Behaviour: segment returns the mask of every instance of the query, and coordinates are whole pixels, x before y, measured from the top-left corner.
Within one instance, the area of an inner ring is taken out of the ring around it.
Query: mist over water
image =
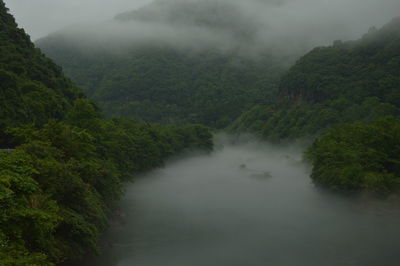
[[[209,155],[192,156],[171,162],[164,168],[148,173],[126,188],[126,194],[121,204],[121,217],[114,222],[105,242],[105,252],[100,258],[88,261],[80,265],[113,266],[233,266],[330,265],[374,265],[399,265],[400,234],[398,228],[400,218],[395,206],[367,198],[357,199],[324,192],[314,187],[309,177],[309,168],[301,162],[301,148],[278,148],[256,141],[233,144],[219,140],[216,151]]]
[[[42,39],[38,39],[36,43],[39,47],[58,42],[65,46],[73,48],[84,54],[91,54],[95,52],[103,54],[125,54],[134,48],[151,47],[166,47],[187,53],[195,53],[207,51],[217,51],[222,54],[231,55],[254,59],[267,55],[276,57],[281,59],[288,58],[292,61],[317,46],[331,45],[335,40],[351,40],[360,38],[372,26],[381,27],[397,16],[400,8],[400,0],[332,0],[328,1],[312,0],[159,0],[153,1],[149,0],[147,4],[133,10],[128,8],[123,12],[108,20],[102,20],[91,23],[80,23],[76,21],[71,25],[53,33]]]

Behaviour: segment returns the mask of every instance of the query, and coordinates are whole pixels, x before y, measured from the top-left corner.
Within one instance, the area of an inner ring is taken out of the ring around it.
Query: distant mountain
[[[261,25],[258,24],[256,19],[245,13],[234,3],[227,1],[204,0],[200,1],[174,0],[176,1],[156,1],[151,4],[136,10],[116,15],[115,20],[123,22],[132,21],[156,23],[178,27],[196,27],[205,28],[220,34],[229,34],[236,38],[246,42],[254,40]]]
[[[187,1],[158,1],[137,10],[117,15],[114,20],[97,25],[67,28],[38,41],[37,45],[50,57],[63,67],[68,75],[81,87],[86,90],[90,98],[98,101],[109,115],[129,117],[144,121],[179,124],[189,122],[200,123],[217,128],[222,128],[228,125],[245,110],[256,104],[262,104],[269,101],[269,96],[275,89],[280,77],[296,57],[292,54],[280,53],[269,47],[258,47],[258,32],[261,26],[249,13],[242,9],[233,1]]]
[[[335,124],[358,121],[363,122],[369,122],[386,115],[399,115],[400,101],[400,18],[396,18],[391,22],[378,30],[373,28],[359,40],[347,42],[336,41],[331,47],[318,47],[300,59],[282,78],[276,98],[276,104],[266,106],[261,105],[253,107],[234,122],[231,128],[235,130],[248,130],[259,133],[265,137],[275,140],[282,139],[291,139],[318,135],[326,129]]]

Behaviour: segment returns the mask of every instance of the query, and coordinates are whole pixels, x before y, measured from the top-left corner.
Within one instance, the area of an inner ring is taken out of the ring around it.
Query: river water
[[[120,217],[114,222],[106,236],[103,255],[80,264],[87,266],[271,266],[340,266],[344,265],[377,266],[400,266],[400,217],[395,204],[366,197],[345,197],[315,188],[309,177],[309,168],[302,163],[300,149],[273,147],[261,142],[251,141],[239,144],[226,143],[217,145],[216,151],[209,155],[194,155],[168,163],[165,168],[148,173],[127,186],[125,196],[121,203]]]

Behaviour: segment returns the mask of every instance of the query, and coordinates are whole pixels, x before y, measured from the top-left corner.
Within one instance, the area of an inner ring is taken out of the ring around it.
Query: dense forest
[[[177,6],[172,2],[155,9],[152,5],[116,16],[112,23],[124,27],[133,21],[161,25],[189,25],[197,33],[212,32],[217,36],[228,33],[228,48],[215,49],[208,45],[194,49],[192,45],[176,47],[170,43],[154,42],[152,46],[147,43],[118,42],[118,38],[109,42],[68,29],[53,34],[37,42],[44,52],[62,66],[72,81],[63,74],[63,70],[37,48],[0,0],[0,265],[53,265],[99,251],[98,238],[106,228],[114,206],[122,193],[122,184],[142,172],[163,165],[166,159],[180,152],[193,149],[209,151],[213,148],[212,135],[206,126],[240,133],[251,132],[273,142],[286,142],[302,139],[314,141],[305,154],[314,167],[311,176],[315,184],[339,191],[369,191],[386,195],[400,190],[400,119],[400,17],[380,29],[372,28],[361,39],[354,41],[336,41],[330,47],[317,47],[301,58],[289,69],[288,65],[296,56],[285,54],[274,55],[270,52],[244,53],[244,48],[258,40],[254,34],[256,23],[243,18],[234,6],[211,6],[214,16],[207,16],[210,6]],[[100,45],[94,48],[85,38],[92,38]]]
[[[354,192],[357,191],[367,191],[377,193],[381,195],[388,195],[391,193],[398,193],[400,188],[400,162],[399,158],[400,148],[400,122],[399,118],[387,117],[368,124],[359,122],[342,126],[336,126],[331,129],[325,134],[316,140],[306,153],[306,157],[312,162],[313,166],[312,178],[316,184],[338,191]]]
[[[212,136],[207,128],[199,125],[173,126],[162,126],[139,123],[129,119],[104,119],[100,109],[92,102],[85,98],[84,94],[63,74],[60,68],[42,54],[32,43],[23,30],[18,28],[14,18],[9,14],[4,2],[0,0],[0,96],[1,100],[0,131],[0,265],[50,265],[98,251],[98,242],[101,232],[105,229],[114,204],[122,194],[121,186],[123,181],[130,180],[135,174],[162,165],[166,158],[187,149],[212,149]]]
[[[254,55],[248,54],[251,46],[255,40],[256,23],[243,15],[237,7],[224,1],[217,4],[212,1],[155,1],[154,3],[134,11],[117,15],[114,20],[103,26],[104,32],[97,32],[98,25],[93,27],[69,28],[54,33],[37,41],[37,45],[51,58],[61,65],[72,80],[87,92],[89,97],[99,103],[108,115],[130,117],[145,121],[178,124],[189,122],[199,123],[219,129],[226,127],[244,111],[257,104],[267,104],[276,88],[280,77],[288,67],[294,56],[276,52],[268,47]],[[125,28],[135,28],[137,24],[147,27],[152,26],[149,30],[159,35],[160,40],[143,37],[140,33],[130,31]],[[159,29],[166,25],[171,28],[167,33],[178,39],[174,42],[163,36],[164,32]],[[111,25],[122,32],[123,36],[109,34]],[[137,39],[129,36],[138,35]],[[199,37],[192,35],[198,33]]]
[[[43,56],[39,49],[35,48],[23,29],[18,29],[12,16],[7,14],[3,3],[1,1],[0,48],[0,89],[1,87],[0,131],[2,135],[0,142],[3,147],[8,145],[9,140],[5,137],[5,128],[12,126],[17,126],[28,123],[43,124],[47,122],[49,118],[60,119],[71,106],[76,99],[82,97],[83,93],[76,88],[69,79],[64,76],[60,68],[49,59]]]
[[[81,55],[75,55],[76,51],[62,49],[62,45],[58,42],[53,43],[59,48],[57,52],[46,44],[39,42],[40,46],[46,53],[63,66],[72,79],[88,92],[89,97],[99,103],[110,116],[132,117],[140,120],[168,124],[199,123],[216,128],[224,128],[236,118],[245,110],[256,104],[264,104],[270,93],[275,90],[278,79],[283,70],[270,59],[265,59],[261,62],[243,59],[236,60],[233,56],[216,53],[204,52],[194,55],[188,55],[170,48],[137,48],[128,55],[123,57],[108,56],[102,52],[91,56]]]
[[[89,96],[99,101],[111,115],[134,117],[139,119],[167,123],[197,122],[217,128],[226,128],[233,133],[252,132],[272,142],[290,142],[298,140],[309,142],[329,131],[332,126],[338,125],[350,131],[349,123],[361,123],[367,126],[381,118],[400,115],[400,19],[396,18],[380,29],[373,27],[360,39],[355,41],[335,41],[331,46],[315,48],[301,58],[285,73],[287,62],[280,64],[279,57],[258,51],[257,56],[243,56],[243,47],[251,47],[252,41],[257,42],[257,23],[243,16],[234,6],[206,1],[202,5],[197,1],[175,4],[157,2],[137,10],[115,16],[119,26],[134,21],[170,24],[179,27],[183,25],[193,25],[208,29],[219,34],[228,33],[237,45],[228,49],[229,53],[216,49],[200,49],[195,52],[166,45],[131,45],[124,52],[124,56],[106,53],[99,56],[99,52],[90,52],[77,45],[78,34],[66,31],[53,34],[37,42],[47,54],[63,65],[74,80],[89,92]]]
[[[285,142],[301,138],[306,139],[317,138],[306,154],[313,165],[312,177],[316,184],[342,191],[369,191],[381,194],[388,194],[399,191],[398,155],[399,121],[394,118],[400,115],[400,17],[378,30],[372,27],[360,40],[346,42],[336,41],[331,47],[318,47],[300,59],[281,79],[278,92],[275,96],[276,104],[255,106],[238,118],[229,128],[235,131],[253,131],[272,141]]]
[[[398,18],[378,30],[373,28],[359,40],[346,42],[336,41],[331,47],[319,47],[304,56],[282,77],[274,105],[257,105],[247,111],[231,125],[231,129],[239,131],[244,130],[250,130],[257,133],[270,140],[276,141],[291,140],[303,137],[317,136],[333,125],[340,123],[349,123],[357,121],[366,122],[371,122],[383,116],[399,114],[400,97],[400,19]]]

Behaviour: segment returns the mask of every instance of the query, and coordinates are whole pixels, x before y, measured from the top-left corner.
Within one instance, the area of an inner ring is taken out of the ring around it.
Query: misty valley
[[[400,16],[400,0],[350,0],[346,1],[290,0],[116,0],[112,4],[105,0],[83,0],[79,3],[42,0],[35,2],[0,0],[0,266],[265,266],[395,266],[399,265],[400,222]],[[67,16],[47,16],[46,6]]]
[[[127,186],[118,213],[103,241],[104,252],[100,257],[90,258],[74,265],[79,266],[121,266],[138,265],[145,266],[160,265],[173,266],[178,265],[209,266],[254,265],[372,265],[397,265],[400,232],[397,230],[400,212],[397,202],[377,200],[364,196],[356,197],[336,194],[315,188],[309,178],[309,168],[302,160],[301,147],[278,147],[251,139],[239,142],[232,142],[220,136],[214,152],[208,155],[190,155],[168,162],[165,167],[143,175]]]

